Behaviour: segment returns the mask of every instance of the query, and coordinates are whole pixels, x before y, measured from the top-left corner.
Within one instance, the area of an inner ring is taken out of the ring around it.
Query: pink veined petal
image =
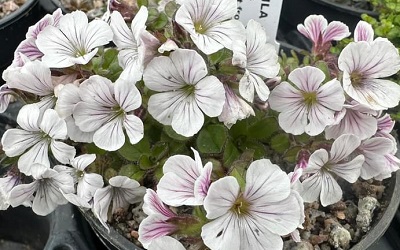
[[[123,119],[119,117],[116,118],[106,123],[95,132],[93,137],[93,141],[95,145],[102,149],[109,151],[115,151],[122,147],[125,141],[125,136],[122,129],[123,125]]]
[[[258,75],[268,78],[274,77],[279,73],[280,67],[278,60],[278,56],[276,53],[275,47],[271,44],[261,44],[257,47],[253,48],[249,47],[248,41],[247,46],[248,51],[247,54],[247,69],[251,72]]]
[[[244,81],[248,81],[248,83],[244,85],[246,86],[248,84],[252,85],[252,86],[256,92],[258,97],[263,101],[265,101],[268,99],[270,92],[268,87],[262,79],[257,75],[253,73],[249,73],[248,75],[244,75],[241,79],[239,83],[239,90],[241,94],[241,85]],[[254,98],[252,99],[250,98],[255,96],[251,93],[252,91],[247,95],[242,95],[247,101],[252,102]]]
[[[180,73],[177,68],[173,64],[171,58],[165,56],[161,56],[155,58],[151,61],[146,68],[143,75],[143,80],[145,84],[149,89],[160,92],[165,91],[172,91],[177,90],[181,88],[186,85],[186,84]]]
[[[280,126],[285,132],[297,135],[301,134],[305,132],[305,128],[308,122],[307,119],[307,107],[304,105],[298,104],[292,106],[291,110],[289,110],[285,112],[280,113],[278,117],[278,121]]]
[[[141,95],[139,91],[133,83],[118,79],[114,84],[115,94],[115,99],[116,101],[119,105],[125,112],[129,112],[134,110],[140,107],[142,100]]]
[[[83,82],[80,86],[79,91],[82,101],[93,104],[95,104],[107,107],[113,107],[117,105],[117,101],[114,98],[114,87],[112,82],[108,79],[102,76],[94,75],[88,79]]]
[[[1,143],[3,147],[4,148],[2,148],[7,156],[12,157],[20,155],[26,151],[29,148],[33,146],[39,142],[42,138],[41,134],[39,133],[27,131],[19,129],[8,129],[4,134],[2,137]]]
[[[176,239],[170,236],[162,236],[151,241],[150,245],[148,246],[148,250],[161,250],[165,249],[165,246],[168,246],[168,249],[171,250],[185,250],[186,248]]]
[[[322,179],[320,198],[322,206],[327,206],[335,203],[339,201],[342,197],[342,192],[341,188],[337,182],[331,174],[326,172],[323,172],[321,177]]]
[[[163,202],[154,190],[150,189],[147,189],[143,199],[144,200],[143,207],[143,211],[148,215],[156,214],[160,214],[166,217],[167,218],[172,218],[176,216],[176,214],[170,210],[170,208],[163,203]]]
[[[206,54],[214,53],[217,46],[212,46],[211,45],[209,49],[207,43],[203,43],[201,39],[204,39],[205,42],[208,36],[212,40],[216,41],[224,47],[232,50],[233,41],[238,40],[245,40],[245,29],[243,25],[240,21],[236,20],[229,20],[217,24],[208,29],[203,35],[199,35],[198,38],[200,40],[198,44],[199,49]],[[197,44],[194,39],[193,42]],[[213,44],[213,42],[210,43]],[[192,37],[193,40],[193,36]]]
[[[249,223],[250,222],[254,223],[254,226],[250,228],[258,227],[260,232],[265,234],[267,230],[274,234],[280,235],[284,235],[288,234],[292,232],[298,227],[300,222],[302,218],[302,206],[299,206],[300,202],[302,203],[302,200],[296,191],[291,191],[288,197],[280,201],[268,203],[268,205],[266,204],[255,203],[250,206],[250,212],[251,216],[247,216],[244,220]]]
[[[262,160],[257,160],[251,163],[246,173],[246,186],[244,191],[243,196],[249,203],[258,205],[265,204],[272,202],[282,201],[288,197],[290,192],[290,181],[286,173],[281,170],[279,166],[272,164],[270,160],[266,159],[260,159]]]
[[[332,41],[339,41],[347,37],[351,34],[347,25],[341,22],[337,21],[333,21],[328,24],[328,25],[322,34],[322,44]]]
[[[367,180],[375,177],[385,172],[385,169],[381,166],[385,166],[386,162],[386,159],[384,155],[375,154],[371,153],[366,153],[368,154],[363,154],[365,158],[365,160],[362,165],[360,176],[362,179]]]
[[[315,44],[317,44],[319,39],[322,34],[322,33],[326,28],[328,24],[326,19],[321,15],[310,15],[305,19],[304,24],[299,24],[297,27],[298,31],[308,38]]]
[[[92,207],[93,212],[105,228],[109,229],[108,228],[107,224],[106,224],[108,216],[108,210],[112,200],[113,192],[113,187],[111,186],[107,186],[100,189],[98,189],[95,193],[94,198],[93,209]]]
[[[227,176],[220,179],[212,183],[209,188],[208,193],[204,201],[204,207],[207,213],[207,219],[214,219],[219,217],[229,212],[229,211],[238,197],[240,190],[239,184],[235,178],[231,176]]]
[[[204,167],[204,168],[201,174],[196,180],[194,186],[194,195],[196,199],[196,200],[200,200],[202,202],[207,195],[209,187],[211,183],[212,166],[212,162],[208,162]]]
[[[347,157],[361,144],[361,140],[357,136],[350,134],[344,134],[339,137],[333,142],[330,153],[330,160],[335,163],[339,162],[343,160]]]
[[[303,174],[312,174],[320,171],[322,167],[324,167],[327,162],[328,164],[329,159],[329,155],[327,151],[326,150],[321,148],[322,149],[318,149],[312,153],[308,161],[308,163],[307,167],[303,169]]]
[[[43,64],[42,62],[38,61],[34,61],[32,62],[27,62],[18,72],[18,73],[13,76],[7,83],[10,88],[14,88],[28,92],[40,96],[53,95],[53,86],[52,82],[50,69]]]
[[[110,111],[110,108],[99,106],[99,105],[82,102],[75,105],[73,112],[73,117],[75,120],[75,125],[79,127],[82,132],[94,132],[101,128],[105,124],[114,116]]]
[[[101,175],[94,173],[84,173],[83,175],[78,182],[77,189],[77,195],[80,197],[84,198],[87,202],[91,200],[94,196],[95,192],[99,189],[103,187],[104,183],[103,178]]]
[[[44,132],[53,139],[66,139],[67,135],[67,127],[65,121],[59,117],[56,111],[52,109],[47,109],[44,113],[40,126],[41,130]]]
[[[239,220],[234,214],[228,212],[223,214],[218,218],[204,225],[202,228],[201,236],[205,245],[212,249],[221,249],[240,250],[241,239],[240,234],[240,229],[241,231]],[[236,237],[231,237],[234,235]]]
[[[287,82],[282,82],[272,90],[268,100],[270,105],[272,109],[277,111],[280,112],[284,112],[289,110],[294,109],[293,105],[302,105],[303,103],[303,97],[300,91]]]
[[[72,204],[79,207],[84,208],[90,209],[92,207],[88,202],[87,200],[77,195],[72,193],[67,193],[69,194],[62,193],[65,199]]]
[[[17,122],[19,126],[23,129],[27,131],[37,132],[41,130],[39,126],[39,124],[40,110],[38,106],[34,104],[27,104],[29,105],[24,105],[20,110],[17,117]]]
[[[143,137],[144,133],[144,126],[142,120],[134,115],[125,115],[123,126],[124,127],[129,139],[131,144],[135,144],[139,142]]]
[[[319,69],[315,67],[309,66],[307,66],[302,68],[298,68],[294,70],[289,74],[288,79],[298,88],[302,91],[308,92],[309,93],[317,91],[317,90],[325,78],[325,74]]]
[[[325,131],[325,135],[326,139],[335,139],[344,134],[353,134],[357,136],[362,140],[366,139],[370,137],[376,133],[377,129],[377,122],[376,118],[367,114],[364,114],[358,111],[350,109],[346,109],[346,112],[344,116],[337,125],[333,125],[329,127],[327,127]]]
[[[39,185],[38,181],[34,181],[34,182],[27,184],[21,184],[13,188],[10,193],[9,198],[10,205],[13,207],[16,207],[22,204],[27,201],[30,202],[33,198],[33,194],[37,189]]]
[[[392,119],[389,114],[384,114],[384,115],[378,118],[377,117],[378,126],[378,130],[383,133],[391,133],[392,129],[393,130],[395,123]]]
[[[49,143],[45,140],[43,140],[37,143],[26,152],[22,155],[20,157],[18,161],[18,169],[23,173],[27,175],[31,175],[32,168],[32,164],[35,163],[39,163],[44,165],[49,168],[50,168],[50,163],[48,155],[48,149]]]
[[[354,31],[354,40],[355,42],[364,41],[369,42],[373,42],[374,36],[374,32],[371,24],[368,23],[364,21],[359,21]]]
[[[95,161],[96,157],[96,155],[94,154],[83,154],[71,160],[70,163],[75,169],[82,171],[84,171],[86,168],[88,166]]]
[[[329,109],[336,111],[340,111],[344,108],[343,107],[345,101],[345,98],[344,91],[339,81],[335,79],[333,79],[320,86],[317,92],[318,103]]]
[[[79,93],[79,87],[73,84],[66,84],[61,90],[58,95],[57,102],[55,108],[55,109],[60,117],[60,118],[64,119],[71,115],[72,115],[74,106],[81,101],[81,99]]]
[[[371,138],[364,141],[363,141],[359,147],[359,150],[361,150],[364,152],[368,152],[383,155],[385,155],[391,152],[392,152],[394,146],[395,146],[392,140],[388,138],[380,137],[374,137],[376,138]]]
[[[71,116],[70,116],[66,118],[65,119],[67,125],[68,135],[69,139],[70,139],[75,142],[81,142],[92,143],[93,141],[93,136],[94,132],[85,132],[81,131],[79,127],[75,124],[75,121],[73,117]]]
[[[166,221],[164,216],[163,216],[159,214],[154,214],[149,216],[142,221],[139,226],[139,231],[138,229],[139,236],[138,240],[140,241],[145,248],[148,248],[150,243],[155,239],[168,235],[172,234],[178,230],[177,226],[173,224]]]
[[[363,78],[381,78],[390,76],[398,72],[400,68],[400,59],[399,52],[392,43],[384,39],[376,39],[374,42],[370,43],[363,41],[350,43],[344,48],[339,56],[338,61],[339,69],[348,74],[355,72],[362,74]],[[369,53],[365,53],[365,51],[369,51]]]
[[[215,117],[221,114],[225,100],[225,91],[222,83],[214,76],[207,76],[202,79],[196,84],[195,89],[195,98],[196,102],[199,107],[207,116],[211,117]]]
[[[321,134],[324,130],[326,126],[331,125],[334,121],[334,111],[330,110],[319,104],[315,104],[309,109],[308,116],[309,123],[305,126],[305,131],[308,135],[315,136]]]
[[[345,92],[355,100],[375,110],[381,110],[394,107],[399,104],[400,98],[400,86],[396,83],[389,80],[377,79],[364,79],[362,87],[358,88],[354,88],[348,81],[344,81],[344,88]]]
[[[89,51],[99,46],[105,45],[109,43],[112,39],[113,37],[113,33],[111,29],[107,23],[101,20],[92,20],[88,25],[85,31],[85,33],[81,39],[84,44],[85,48]]]
[[[193,50],[180,49],[175,51],[170,54],[170,58],[173,65],[177,70],[185,84],[195,84],[205,77],[207,74],[207,67],[204,60],[197,52]]]
[[[320,170],[314,174],[306,179],[302,182],[303,189],[301,193],[301,197],[303,198],[304,202],[311,202],[318,201],[322,189],[323,181],[323,175]]]
[[[59,189],[63,187],[63,185],[70,185],[73,191],[72,177],[65,174],[57,177],[44,179],[44,181],[40,182],[38,189],[37,189],[35,197],[33,201],[32,209],[36,214],[44,216],[50,214],[59,205],[68,203],[62,194]],[[61,191],[68,193],[66,189]]]
[[[364,162],[364,157],[363,155],[359,155],[352,160],[351,161],[333,165],[330,169],[333,172],[340,177],[351,183],[353,183],[357,180],[360,175],[360,171],[362,166]]]
[[[165,174],[160,180],[157,186],[157,193],[163,202],[169,205],[177,207],[179,206],[186,205],[194,206],[201,205],[200,201],[196,200],[194,192],[195,179],[191,180],[186,179],[182,178],[176,174],[171,172]]]
[[[14,56],[13,65],[22,66],[28,61],[33,61],[42,58],[43,54],[39,49],[36,44],[36,39],[34,38],[27,38],[20,43],[16,49],[14,53]]]
[[[110,26],[114,34],[113,39],[113,41],[119,49],[126,49],[128,48],[133,49],[137,48],[137,44],[134,36],[132,32],[128,27],[121,14],[117,11],[113,12],[112,11]]]
[[[173,115],[171,125],[175,132],[181,135],[188,137],[192,136],[198,132],[201,128],[204,123],[204,116],[193,97],[190,96],[183,100],[179,103],[176,108]]]
[[[50,146],[53,156],[60,162],[64,164],[67,164],[75,157],[76,151],[74,147],[67,144],[63,142],[52,140],[50,144]]]

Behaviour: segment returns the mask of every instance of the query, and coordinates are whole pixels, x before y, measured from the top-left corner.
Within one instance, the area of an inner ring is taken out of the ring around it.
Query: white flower
[[[74,191],[73,180],[68,174],[60,173],[41,164],[37,163],[32,165],[32,175],[35,180],[29,184],[20,184],[12,189],[9,198],[10,204],[14,207],[18,206],[27,201],[32,199],[32,195],[35,193],[33,200],[32,209],[36,214],[44,216],[50,214],[59,205],[66,204],[67,200],[63,196],[61,192],[70,193]]]
[[[238,120],[242,120],[247,118],[251,115],[255,115],[253,108],[242,99],[236,95],[232,89],[228,86],[224,84],[225,94],[226,100],[222,112],[218,117],[219,122],[224,122],[226,127],[231,128]]]
[[[348,44],[342,51],[338,59],[338,68],[343,71],[343,87],[345,92],[352,98],[358,102],[375,110],[381,110],[397,106],[400,100],[400,86],[396,83],[389,80],[379,79],[390,76],[396,73],[400,70],[400,57],[397,48],[387,40],[381,39],[377,39],[372,42],[359,41]]]
[[[361,168],[364,162],[364,155],[358,155],[350,161],[347,159],[361,143],[360,139],[356,135],[345,134],[335,140],[329,153],[324,149],[318,149],[310,156],[307,168],[303,169],[303,174],[314,174],[302,182],[303,190],[301,194],[305,202],[313,202],[320,198],[322,206],[326,206],[338,202],[342,197],[342,191],[335,178],[336,175],[351,183],[354,183],[360,175]]]
[[[176,22],[184,28],[190,35],[193,41],[201,51],[208,55],[216,52],[225,47],[232,50],[232,41],[239,40],[244,40],[244,26],[237,20],[231,20],[237,12],[237,0],[187,0],[182,2],[182,6],[177,10],[175,17]]]
[[[97,189],[102,188],[104,184],[102,176],[98,174],[94,173],[89,173],[85,172],[86,167],[90,165],[95,160],[96,156],[93,154],[85,154],[71,160],[70,164],[73,168],[61,165],[57,165],[53,168],[60,173],[66,173],[72,176],[75,184],[77,182],[77,190],[76,194],[72,193],[67,194],[63,194],[66,199],[73,204],[77,206],[83,207],[90,208],[89,202],[93,197]]]
[[[271,44],[267,44],[267,36],[261,24],[253,20],[250,20],[247,25],[246,30],[246,42],[239,40],[234,41],[232,50],[233,50],[232,64],[237,65],[245,69],[245,73],[239,83],[239,92],[242,97],[249,102],[253,102],[254,98],[254,89],[259,97],[263,102],[267,100],[270,92],[268,87],[260,76],[267,78],[271,78],[276,76],[280,70],[280,66],[278,62],[278,56],[273,45]]]
[[[57,84],[52,78],[50,69],[41,62],[39,61],[34,61],[30,62],[27,62],[21,67],[9,69],[10,71],[5,79],[9,88],[21,90],[25,92],[34,94],[40,97],[41,101],[36,104],[42,107],[41,110],[43,111],[49,108],[54,107],[56,100],[54,93],[54,89]]]
[[[373,178],[382,174],[386,171],[385,167],[387,160],[385,156],[391,153],[395,147],[395,145],[392,140],[382,137],[374,137],[363,141],[359,147],[358,146],[357,152],[361,153],[365,157],[365,161],[361,169],[360,177],[366,180]]]
[[[12,174],[0,179],[0,210],[7,210],[10,205],[9,200],[10,193],[13,188],[18,185],[22,183],[20,176],[18,174],[12,175]],[[26,206],[31,206],[31,201],[26,202],[22,204]]]
[[[298,68],[294,70],[289,74],[288,78],[294,85],[294,86],[287,82],[282,82],[272,91],[269,99],[269,103],[272,109],[281,112],[278,117],[280,126],[285,132],[297,135],[301,134],[305,132],[310,135],[314,136],[320,134],[324,130],[326,126],[331,125],[334,121],[334,117],[335,111],[339,111],[342,109],[345,99],[342,88],[336,79],[331,80],[321,85],[325,78],[325,74],[319,69],[311,66],[307,66],[302,68]]]
[[[157,186],[157,193],[163,202],[172,206],[178,206],[187,205],[191,206],[202,205],[207,193],[211,180],[210,180],[212,169],[212,163],[208,162],[204,167],[199,154],[196,150],[192,148],[194,155],[194,160],[188,156],[184,155],[175,155],[168,158],[163,167],[163,176],[160,180]]]
[[[155,239],[151,242],[147,249],[150,250],[165,250],[166,248],[166,246],[168,246],[168,250],[184,250],[186,249],[179,241],[174,238],[173,238],[170,236],[164,236]]]
[[[106,44],[113,39],[112,38],[113,34],[108,24],[100,20],[94,20],[88,23],[88,19],[85,13],[81,11],[74,11],[63,16],[59,21],[58,27],[48,26],[42,31],[41,31],[37,37],[36,43],[38,47],[43,54],[42,61],[51,68],[63,68],[75,65],[76,64],[87,64],[97,52],[98,47]]]
[[[314,45],[314,49],[319,49],[325,47],[323,46],[332,41],[339,41],[346,37],[348,37],[350,34],[348,26],[341,22],[335,21],[328,23],[324,16],[320,15],[310,15],[305,19],[304,24],[298,24],[297,28],[299,32],[308,38],[312,41]]]
[[[364,21],[359,21],[354,31],[354,41],[357,42],[361,41],[372,42],[374,39],[374,32],[371,24],[368,23]]]
[[[139,202],[143,197],[145,190],[138,182],[134,180],[124,176],[116,176],[109,179],[109,185],[103,188],[97,190],[94,195],[93,212],[102,224],[102,225],[108,229],[106,223],[108,216],[109,207],[112,203],[111,213],[114,213],[118,208],[127,209],[131,203],[132,204]]]
[[[94,132],[93,141],[99,148],[110,151],[115,151],[122,147],[125,141],[124,128],[127,134],[131,144],[135,144],[143,138],[143,122],[133,114],[134,110],[140,107],[142,101],[140,93],[134,83],[119,79],[113,84],[109,79],[95,75],[82,83],[79,89],[79,93],[82,101],[74,106],[73,115],[76,125],[84,132]]]
[[[45,111],[42,119],[40,119],[40,112],[38,106],[34,104],[30,104],[21,108],[17,118],[17,122],[21,128],[11,129],[7,130],[4,134],[1,141],[6,155],[10,157],[13,157],[21,155],[18,161],[18,167],[21,172],[28,175],[32,173],[33,169],[31,168],[33,163],[39,163],[49,168],[50,166],[48,151],[49,146],[54,157],[60,162],[66,164],[75,156],[75,148],[64,143],[58,140],[66,139],[67,135],[67,128],[64,120],[60,119],[55,110],[49,109]]]
[[[8,107],[9,103],[15,100],[16,93],[12,90],[9,88],[7,84],[2,84],[4,85],[0,86],[0,113],[2,113],[6,111]]]
[[[335,122],[330,126],[325,129],[325,139],[335,139],[344,134],[352,134],[358,136],[362,140],[369,138],[375,134],[377,130],[377,120],[374,116],[377,112],[365,106],[353,101],[349,104],[344,104],[343,109],[335,115]]]
[[[246,185],[243,192],[240,191],[240,187],[236,179],[230,176],[222,178],[212,183],[207,196],[204,201],[204,207],[207,213],[207,218],[213,220],[203,226],[201,235],[205,245],[212,249],[230,249],[234,250],[245,249],[282,249],[283,242],[280,236],[289,234],[295,230],[302,222],[304,212],[301,206],[302,200],[296,191],[292,191],[290,187],[290,181],[288,177],[278,166],[273,164],[267,159],[253,161],[249,167],[246,174]]]
[[[215,117],[221,114],[225,100],[225,94],[223,84],[214,76],[207,76],[207,67],[202,57],[196,52],[192,50],[184,50],[180,49],[171,53],[169,57],[161,56],[153,59],[146,68],[143,77],[145,85],[150,89],[162,93],[158,93],[151,96],[148,103],[148,111],[156,120],[165,125],[171,125],[174,130],[179,134],[189,137],[197,133],[201,128],[204,122],[204,117],[203,112],[210,117]]]
[[[139,237],[138,239],[142,244],[145,248],[149,248],[153,241],[159,241],[156,239],[162,238],[167,235],[170,235],[178,230],[178,226],[171,222],[170,220],[174,218],[178,217],[169,207],[165,205],[155,191],[151,189],[147,189],[143,199],[143,210],[148,216],[140,223],[138,231]]]
[[[144,65],[149,62],[160,43],[155,37],[145,30],[146,28],[145,23],[148,17],[148,11],[146,7],[142,6],[132,21],[131,25],[131,29],[129,29],[120,13],[115,10],[111,15],[111,21],[110,26],[114,34],[113,41],[120,51],[118,55],[119,64],[125,70],[121,73],[120,77],[134,82],[139,81],[142,77]]]

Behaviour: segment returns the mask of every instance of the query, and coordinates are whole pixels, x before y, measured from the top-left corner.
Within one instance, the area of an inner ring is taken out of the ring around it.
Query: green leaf
[[[267,139],[271,137],[275,132],[279,131],[280,127],[277,121],[274,117],[265,117],[251,124],[248,128],[248,135],[250,138],[259,139]]]
[[[139,161],[139,158],[143,155],[147,155],[151,153],[150,147],[150,143],[146,137],[144,137],[141,141],[134,145],[130,144],[129,140],[126,140],[125,144],[117,151],[119,152],[121,156],[130,161]]]
[[[97,147],[94,143],[90,143],[85,145],[86,151],[89,154],[103,155],[107,153],[108,152],[104,150]]]
[[[271,145],[270,143],[271,148],[277,152],[282,153],[290,147],[290,142],[288,134],[280,134],[273,136],[271,139]]]
[[[228,140],[225,147],[223,155],[223,163],[226,167],[227,166],[231,165],[234,161],[238,159],[240,155],[240,153],[233,142],[229,140]]]
[[[265,158],[266,153],[266,149],[264,145],[260,142],[255,140],[251,140],[249,139],[240,145],[240,149],[244,152],[245,152],[250,149],[251,150],[253,150],[253,158],[254,160],[257,159]]]
[[[300,149],[301,151],[301,147],[300,146],[296,146],[291,148],[286,151],[283,157],[283,161],[284,160],[291,163],[296,163],[297,159],[297,156]]]
[[[119,171],[119,175],[126,176],[130,178],[132,178],[137,172],[141,171],[140,167],[138,165],[134,164],[129,164],[121,167]]]
[[[142,6],[143,6],[147,7],[148,5],[148,0],[137,0],[137,4],[139,8]]]
[[[227,133],[226,129],[223,125],[217,124],[212,124],[202,128],[198,136],[196,141],[197,149],[202,153],[216,154],[221,153],[224,147],[225,143],[227,139]]]
[[[148,155],[142,155],[139,160],[139,165],[140,169],[145,170],[151,169],[155,167],[155,165],[150,159]]]
[[[171,1],[169,2],[165,5],[165,9],[164,10],[166,15],[171,18],[173,17],[178,7],[175,1]]]
[[[164,126],[163,132],[164,131],[166,135],[172,139],[180,141],[186,141],[190,139],[192,137],[186,137],[182,135],[178,134],[173,130],[171,126]]]
[[[152,29],[156,30],[160,30],[164,28],[168,23],[168,16],[164,13],[160,13],[158,16],[151,24]]]
[[[154,157],[155,161],[158,161],[163,158],[168,154],[169,150],[168,143],[160,141],[161,142],[156,143],[152,148],[151,156]]]
[[[246,182],[245,179],[245,170],[240,168],[236,168],[236,167],[231,171],[230,176],[231,176],[235,177],[237,180],[242,191],[243,190],[244,190]]]
[[[118,78],[122,71],[122,69],[119,65],[118,60],[118,50],[114,49],[106,49],[102,55],[98,57],[93,58],[92,61],[93,67],[93,71],[97,74],[106,77],[112,81],[114,81]]]
[[[224,60],[231,59],[232,57],[232,51],[224,48],[225,49],[219,50],[220,51],[214,53],[210,55],[209,56],[210,63],[214,65],[223,62]]]

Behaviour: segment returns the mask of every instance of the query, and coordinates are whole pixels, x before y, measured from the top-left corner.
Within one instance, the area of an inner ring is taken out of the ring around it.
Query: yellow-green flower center
[[[317,98],[317,94],[314,90],[314,92],[302,92],[304,102],[307,106],[309,108],[318,102]]]
[[[250,203],[244,199],[242,195],[240,195],[236,200],[231,208],[231,211],[235,213],[238,216],[240,216],[248,214],[250,205]]]
[[[363,76],[360,73],[356,71],[350,74],[350,78],[352,86],[354,87],[358,87],[362,85]]]
[[[200,22],[198,22],[194,24],[195,30],[196,32],[200,34],[204,34],[206,31],[206,27]]]

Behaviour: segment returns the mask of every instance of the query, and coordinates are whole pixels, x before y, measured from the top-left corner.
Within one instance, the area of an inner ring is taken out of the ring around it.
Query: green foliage
[[[94,57],[91,62],[92,62],[92,68],[95,74],[106,77],[112,81],[113,81],[117,80],[122,71],[122,69],[119,65],[118,60],[118,50],[113,48],[109,48],[111,49],[105,49],[103,53],[98,56]]]
[[[208,154],[218,154],[222,152],[224,147],[227,140],[227,131],[225,127],[223,125],[219,124],[212,124],[202,128],[197,138],[196,143],[197,148],[201,153]]]

